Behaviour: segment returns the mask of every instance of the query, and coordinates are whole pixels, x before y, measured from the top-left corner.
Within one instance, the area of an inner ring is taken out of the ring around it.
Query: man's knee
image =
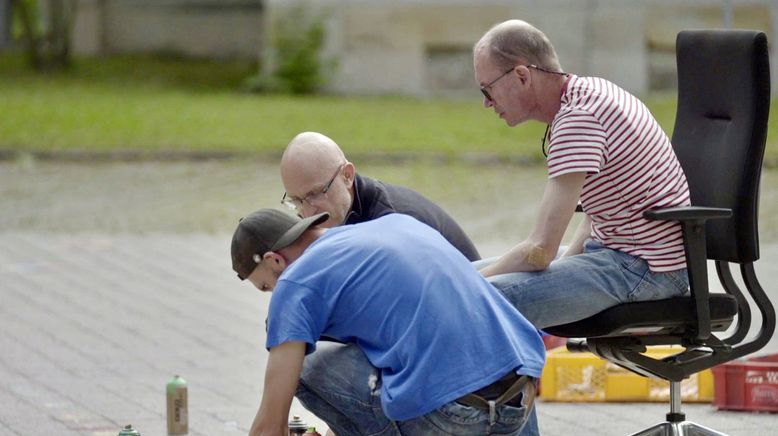
[[[315,390],[322,388],[327,389],[338,385],[343,389],[347,389],[359,380],[364,379],[367,384],[371,376],[375,377],[376,371],[360,348],[352,344],[346,345],[338,343],[326,342],[318,342],[316,351],[305,358],[300,378],[301,384]]]

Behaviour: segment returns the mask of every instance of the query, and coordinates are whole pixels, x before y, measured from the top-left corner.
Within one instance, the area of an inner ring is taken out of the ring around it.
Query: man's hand
[[[265,378],[264,390],[260,406],[248,436],[287,436],[287,422],[292,400],[297,387],[302,367],[306,346],[305,342],[286,342],[270,349]]]

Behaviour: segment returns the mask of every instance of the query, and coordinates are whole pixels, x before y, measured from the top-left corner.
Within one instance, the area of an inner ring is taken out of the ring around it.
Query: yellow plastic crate
[[[653,378],[642,377],[598,357],[591,353],[570,353],[564,346],[548,351],[547,361],[541,377],[541,398],[547,401],[579,402],[669,402],[669,382]],[[711,402],[713,398],[713,376],[711,370],[704,370],[681,382],[682,401],[687,402]],[[684,351],[679,347],[660,346],[662,347],[649,347],[647,355],[659,358]]]

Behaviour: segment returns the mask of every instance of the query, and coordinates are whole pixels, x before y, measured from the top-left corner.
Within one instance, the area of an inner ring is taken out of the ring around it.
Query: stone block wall
[[[198,57],[221,58],[255,58],[259,52],[263,34],[261,30],[263,3],[259,0],[79,0],[73,35],[73,47],[75,52],[81,54],[106,54],[117,53],[156,52]]]

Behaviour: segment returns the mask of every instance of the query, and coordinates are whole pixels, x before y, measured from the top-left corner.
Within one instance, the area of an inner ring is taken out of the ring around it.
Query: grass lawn
[[[475,85],[472,99],[421,99],[405,97],[370,97],[257,95],[241,91],[241,82],[256,70],[249,62],[186,61],[147,57],[124,57],[101,59],[77,59],[71,71],[56,73],[33,73],[26,69],[18,56],[4,55],[0,60],[0,149],[7,151],[155,152],[180,151],[279,154],[295,133],[307,130],[319,131],[332,137],[350,154],[414,153],[449,156],[478,153],[520,160],[540,160],[539,141],[545,126],[534,122],[511,130],[492,111],[483,109]],[[648,97],[646,101],[667,132],[672,128],[675,110],[674,95]],[[778,128],[772,123],[768,152],[772,160],[778,159]]]

